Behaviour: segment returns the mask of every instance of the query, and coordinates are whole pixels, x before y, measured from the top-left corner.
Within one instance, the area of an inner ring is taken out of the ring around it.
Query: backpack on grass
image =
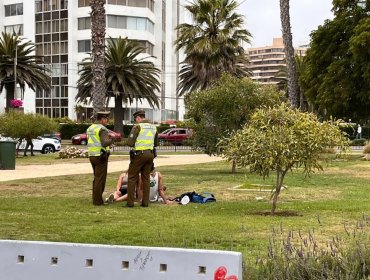
[[[177,197],[171,200],[181,203],[179,204],[187,204],[188,202],[199,203],[204,204],[202,203],[212,202],[216,202],[216,200],[213,194],[208,192],[203,192],[199,194],[193,191],[194,192],[188,192],[184,193]],[[187,196],[188,198],[188,199],[186,198]]]

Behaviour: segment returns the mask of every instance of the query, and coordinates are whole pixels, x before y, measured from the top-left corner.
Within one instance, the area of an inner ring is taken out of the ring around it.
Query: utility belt
[[[149,149],[145,150],[131,150],[130,153],[133,153],[134,157],[135,156],[142,154],[149,153],[153,153],[153,150]]]
[[[153,149],[141,150],[130,150],[130,158],[131,160],[136,156],[143,154],[151,153],[155,155],[153,156],[156,157],[157,155],[156,150],[154,147]]]

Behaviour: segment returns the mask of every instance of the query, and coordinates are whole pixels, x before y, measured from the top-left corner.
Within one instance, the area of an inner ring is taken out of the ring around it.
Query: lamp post
[[[14,30],[13,28],[13,36],[15,36],[15,49],[14,66],[14,98],[16,98],[17,81],[17,53],[18,39],[18,35]]]

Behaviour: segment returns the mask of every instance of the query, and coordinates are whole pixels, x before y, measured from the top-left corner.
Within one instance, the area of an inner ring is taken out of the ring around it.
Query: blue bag
[[[208,192],[203,192],[199,194],[198,194],[194,192],[192,195],[191,200],[191,202],[198,203],[216,202],[216,200],[213,194]]]

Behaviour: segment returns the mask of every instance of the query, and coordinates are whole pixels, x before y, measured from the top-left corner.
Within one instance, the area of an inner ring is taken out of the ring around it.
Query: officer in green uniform
[[[107,172],[109,153],[109,146],[113,143],[113,139],[106,127],[109,117],[109,112],[98,112],[97,117],[97,123],[91,125],[87,130],[87,134],[88,142],[87,147],[88,149],[89,159],[93,169],[94,177],[92,191],[92,197],[94,205],[103,205],[104,203],[102,196],[105,188]]]
[[[141,173],[143,193],[142,202],[141,206],[147,207],[149,203],[150,181],[150,174],[154,158],[154,147],[158,146],[158,134],[155,126],[145,119],[145,111],[138,111],[133,114],[135,122],[137,123],[132,129],[126,143],[133,148],[130,152],[130,162],[128,172],[128,193],[127,204],[123,206],[134,207],[134,200],[135,186],[136,186],[139,173]]]

